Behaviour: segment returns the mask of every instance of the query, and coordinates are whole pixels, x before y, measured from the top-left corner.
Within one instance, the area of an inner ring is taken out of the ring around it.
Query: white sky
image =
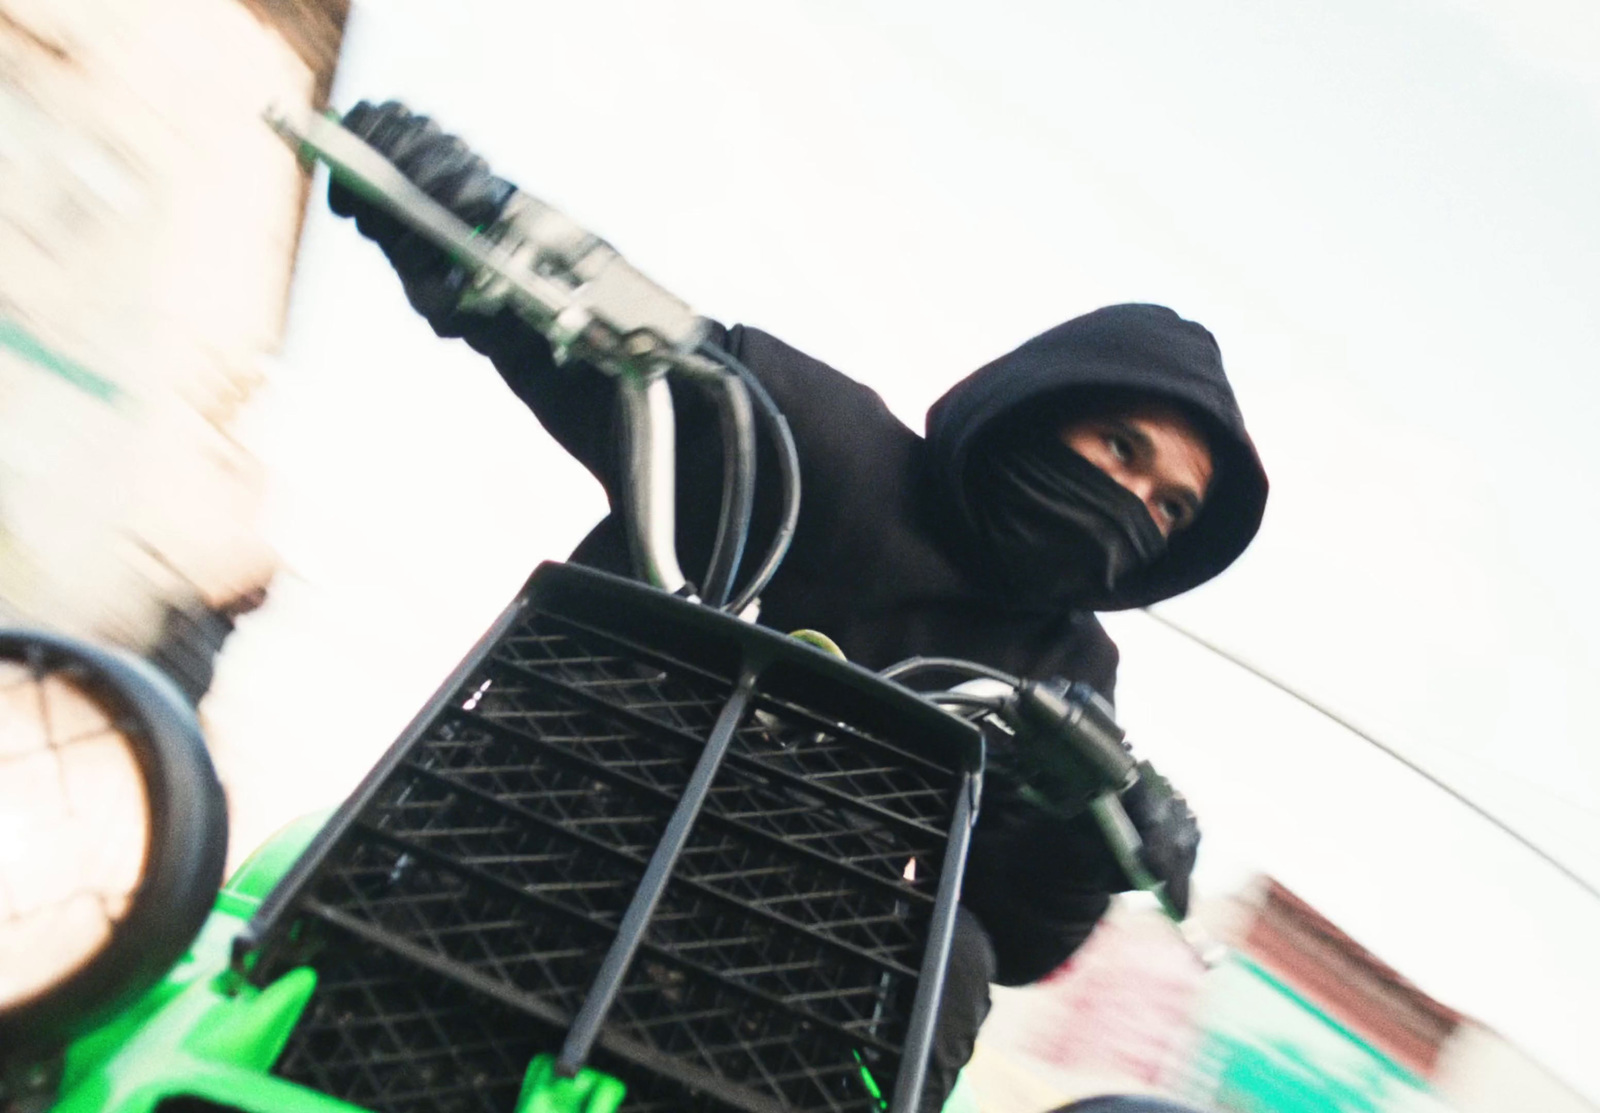
[[[914,429],[930,401],[971,369],[1067,316],[1124,299],[1164,302],[1215,331],[1275,486],[1262,536],[1236,569],[1163,611],[1368,726],[1600,884],[1600,705],[1590,698],[1600,650],[1600,588],[1595,581],[1600,369],[1600,10],[1585,1],[1433,0],[986,5],[883,3],[436,3],[393,0],[356,9],[334,99],[399,96],[467,136],[501,172],[590,225],[709,316],[760,325],[875,387]],[[294,573],[231,649],[209,713],[235,727],[234,781],[254,784],[241,824],[246,834],[344,791],[542,557],[560,557],[602,510],[598,490],[463,346],[438,342],[410,313],[380,256],[317,202],[307,224],[288,348],[254,438],[278,476],[272,530]],[[1118,705],[1137,740],[1192,796],[1209,833],[1201,880],[1222,888],[1246,868],[1267,868],[1431,992],[1499,1028],[1595,1097],[1600,904],[1384,757],[1137,614],[1110,623],[1125,653]]]

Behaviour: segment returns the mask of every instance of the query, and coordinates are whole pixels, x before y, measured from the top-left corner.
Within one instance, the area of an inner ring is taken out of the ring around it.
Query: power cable
[[[1484,807],[1392,746],[1347,719],[1323,703],[1228,650],[1146,606],[1140,609],[1144,614],[1166,628],[1234,665],[1342,727],[1423,779],[1522,846],[1595,899],[1600,901],[1600,887],[1575,871]]]

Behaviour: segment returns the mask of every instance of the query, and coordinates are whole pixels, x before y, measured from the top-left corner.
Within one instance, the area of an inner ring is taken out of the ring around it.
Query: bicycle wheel
[[[1050,1113],[1201,1113],[1195,1107],[1177,1103],[1167,1099],[1133,1095],[1107,1095],[1080,1100],[1057,1108]]]
[[[205,919],[222,879],[227,836],[226,803],[193,712],[176,688],[152,667],[128,655],[37,631],[0,630],[0,1050],[6,1066],[51,1057],[71,1039],[131,1003],[180,958]]]

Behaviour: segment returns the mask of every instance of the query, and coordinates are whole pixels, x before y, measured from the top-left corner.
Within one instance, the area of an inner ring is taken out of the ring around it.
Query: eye
[[[1156,505],[1157,513],[1173,531],[1187,527],[1193,519],[1193,509],[1187,501],[1171,497],[1158,499]]]
[[[1105,435],[1105,443],[1113,459],[1119,464],[1128,465],[1132,463],[1134,458],[1134,447],[1130,440],[1122,434],[1115,432],[1110,432]]]

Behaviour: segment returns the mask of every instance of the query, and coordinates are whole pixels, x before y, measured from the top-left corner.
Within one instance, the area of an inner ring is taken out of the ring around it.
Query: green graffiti
[[[1293,987],[1252,961],[1237,955],[1229,965],[1232,975],[1212,1001],[1197,1062],[1216,1087],[1210,1096],[1216,1108],[1237,1113],[1386,1113],[1414,1106],[1415,1095],[1426,1092],[1426,1083],[1349,1027],[1334,1018]]]
[[[1302,1050],[1280,1040],[1261,1045],[1225,1037],[1213,1037],[1213,1046],[1207,1052],[1222,1064],[1215,1100],[1220,1107],[1242,1113],[1383,1113],[1389,1106],[1386,1082],[1376,1071],[1356,1079],[1334,1077],[1311,1060]]]
[[[16,322],[0,316],[0,347],[14,353],[26,361],[55,375],[81,390],[102,401],[112,404],[118,403],[124,393],[116,384],[49,348]]]

